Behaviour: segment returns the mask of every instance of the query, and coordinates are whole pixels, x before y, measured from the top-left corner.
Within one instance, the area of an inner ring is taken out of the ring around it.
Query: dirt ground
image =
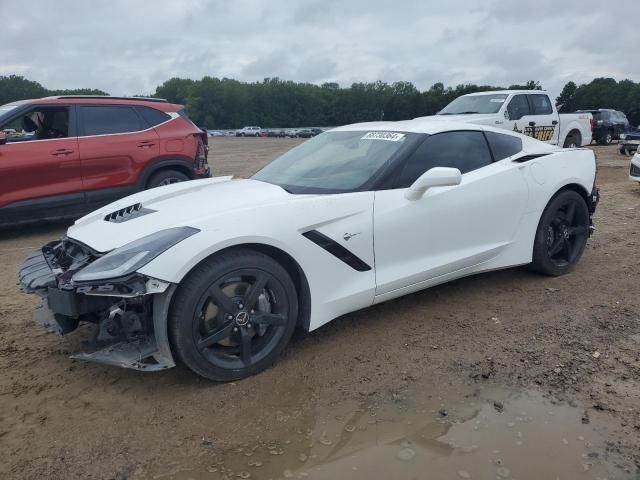
[[[606,426],[599,455],[615,464],[621,478],[637,478],[640,459],[640,186],[627,180],[629,160],[618,155],[615,146],[595,148],[599,162],[598,182],[603,196],[595,217],[596,231],[574,273],[556,279],[538,276],[519,268],[462,279],[342,317],[311,333],[299,332],[275,366],[256,376],[233,384],[206,383],[183,368],[149,374],[72,361],[66,356],[81,348],[79,336],[57,337],[42,332],[31,322],[36,299],[19,293],[15,283],[19,267],[28,252],[63,234],[66,224],[50,224],[0,231],[0,479],[60,479],[193,478],[179,471],[249,443],[271,442],[283,437],[304,415],[350,401],[394,401],[418,384],[443,398],[443,402],[456,402],[456,392],[487,385],[535,390],[561,404],[580,406],[582,422]],[[210,161],[214,174],[246,176],[300,141],[288,139],[248,139],[222,138],[211,141]],[[460,470],[460,478],[472,478]]]

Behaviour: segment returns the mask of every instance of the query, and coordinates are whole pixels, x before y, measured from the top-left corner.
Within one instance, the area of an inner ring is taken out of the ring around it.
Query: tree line
[[[443,83],[436,83],[423,92],[410,82],[359,82],[343,88],[336,83],[325,83],[320,85],[283,80],[278,78],[267,78],[260,82],[244,82],[233,79],[206,76],[200,80],[173,78],[158,86],[152,96],[166,99],[186,106],[189,115],[197,125],[211,129],[226,129],[252,125],[267,127],[332,126],[359,122],[381,120],[400,120],[435,114],[459,95],[481,91],[504,89],[500,86],[466,84],[445,87]],[[623,111],[634,125],[640,122],[640,84],[629,80],[616,81],[610,78],[597,78],[587,84],[578,85],[568,81],[557,100],[561,112],[571,112],[579,109],[612,108]],[[0,76],[0,105],[16,100],[54,95],[106,95],[103,91],[95,89],[49,90],[38,83],[19,76]],[[509,85],[507,89],[542,89],[540,83],[532,80],[523,85]]]

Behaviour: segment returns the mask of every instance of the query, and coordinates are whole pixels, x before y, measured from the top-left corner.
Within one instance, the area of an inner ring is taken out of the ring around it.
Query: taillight
[[[594,117],[590,118],[590,124],[592,133],[593,132],[595,128],[595,122],[593,118]]]

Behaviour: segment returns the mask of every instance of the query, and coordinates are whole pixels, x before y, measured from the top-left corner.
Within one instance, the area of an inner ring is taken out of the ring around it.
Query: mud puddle
[[[177,466],[171,471],[153,475],[154,479],[358,479],[506,479],[527,480],[551,479],[558,480],[631,478],[630,474],[615,466],[605,451],[606,432],[594,425],[580,406],[553,403],[535,391],[510,391],[486,387],[455,397],[465,399],[461,403],[449,403],[440,397],[416,392],[405,392],[387,403],[362,402],[344,403],[316,411],[314,415],[301,419],[288,435],[272,443],[248,444],[207,457],[198,467],[184,469]]]

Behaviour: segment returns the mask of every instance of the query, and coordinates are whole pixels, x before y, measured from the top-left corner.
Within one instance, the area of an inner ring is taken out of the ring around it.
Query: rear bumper
[[[194,180],[195,179],[210,178],[211,176],[210,167],[207,165],[206,167],[200,168],[194,168],[193,173]]]

